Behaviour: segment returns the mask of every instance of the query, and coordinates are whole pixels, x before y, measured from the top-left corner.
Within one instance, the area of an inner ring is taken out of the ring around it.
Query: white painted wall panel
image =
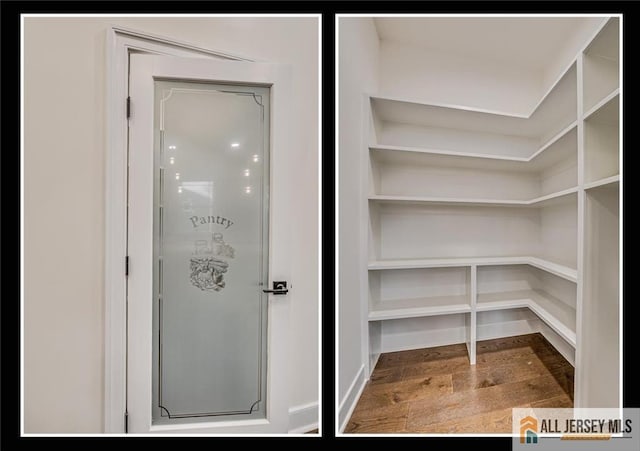
[[[541,97],[542,75],[530,70],[520,69],[476,58],[464,57],[418,47],[385,41],[381,41],[380,52],[380,94],[425,101],[479,108],[504,112],[526,114]]]
[[[509,256],[535,255],[538,251],[539,217],[537,210],[522,208],[466,207],[394,205],[384,205],[381,209],[381,259],[406,258]]]
[[[365,320],[367,307],[367,236],[364,232],[369,221],[367,207],[366,139],[363,135],[363,124],[365,119],[363,111],[365,92],[376,92],[378,84],[378,39],[373,20],[362,18],[342,18],[338,24],[339,42],[339,129],[338,179],[339,187],[338,207],[339,221],[339,244],[338,255],[339,273],[337,282],[339,302],[338,310],[339,358],[338,399],[342,402],[350,396],[349,389],[369,354],[368,346],[369,336]],[[374,333],[372,344],[374,351],[376,346]]]

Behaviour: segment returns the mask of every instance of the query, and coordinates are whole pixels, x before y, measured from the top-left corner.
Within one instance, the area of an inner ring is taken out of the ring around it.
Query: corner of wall
[[[339,283],[338,328],[339,332],[338,397],[342,399],[341,406],[346,407],[339,416],[343,418],[353,407],[352,402],[355,395],[353,391],[354,383],[364,379],[364,368],[368,357],[367,330],[363,328],[367,318],[363,314],[363,307],[367,302],[366,276],[367,238],[361,232],[367,229],[365,194],[363,188],[367,182],[363,153],[366,143],[362,128],[363,118],[362,100],[365,93],[375,93],[378,89],[378,67],[379,38],[372,18],[340,18],[339,23],[339,59],[340,67],[339,90],[339,121],[340,135],[338,159],[338,179],[339,187],[338,216],[340,235],[355,237],[349,240],[339,240]]]
[[[339,433],[343,432],[352,414],[363,391],[367,380],[365,376],[365,367],[363,364],[352,382],[343,399],[340,403],[338,409],[338,417]]]

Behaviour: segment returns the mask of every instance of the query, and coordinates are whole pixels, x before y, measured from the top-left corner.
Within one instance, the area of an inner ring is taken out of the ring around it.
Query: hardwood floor
[[[469,365],[466,345],[461,344],[382,354],[346,428],[344,433],[511,433],[511,409],[515,407],[573,407],[573,390],[574,368],[546,340],[540,333],[477,342],[476,366]]]

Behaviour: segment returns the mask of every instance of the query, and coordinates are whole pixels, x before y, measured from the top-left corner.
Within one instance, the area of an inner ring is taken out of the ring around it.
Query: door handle
[[[273,289],[269,290],[263,290],[264,293],[271,293],[275,295],[283,295],[287,294],[289,290],[287,288],[287,282],[285,281],[274,281],[273,284]]]

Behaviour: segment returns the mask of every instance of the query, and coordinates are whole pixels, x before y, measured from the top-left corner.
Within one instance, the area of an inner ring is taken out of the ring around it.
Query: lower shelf
[[[576,313],[574,309],[560,300],[549,294],[541,290],[523,290],[517,291],[494,293],[487,293],[478,295],[477,311],[486,311],[526,307],[532,310],[537,316],[575,348],[576,344],[576,335],[575,331]]]
[[[458,296],[447,296],[407,299],[390,300],[372,304],[370,308],[368,319],[372,321],[430,316],[458,313],[470,312],[471,308],[468,295],[460,295]]]

